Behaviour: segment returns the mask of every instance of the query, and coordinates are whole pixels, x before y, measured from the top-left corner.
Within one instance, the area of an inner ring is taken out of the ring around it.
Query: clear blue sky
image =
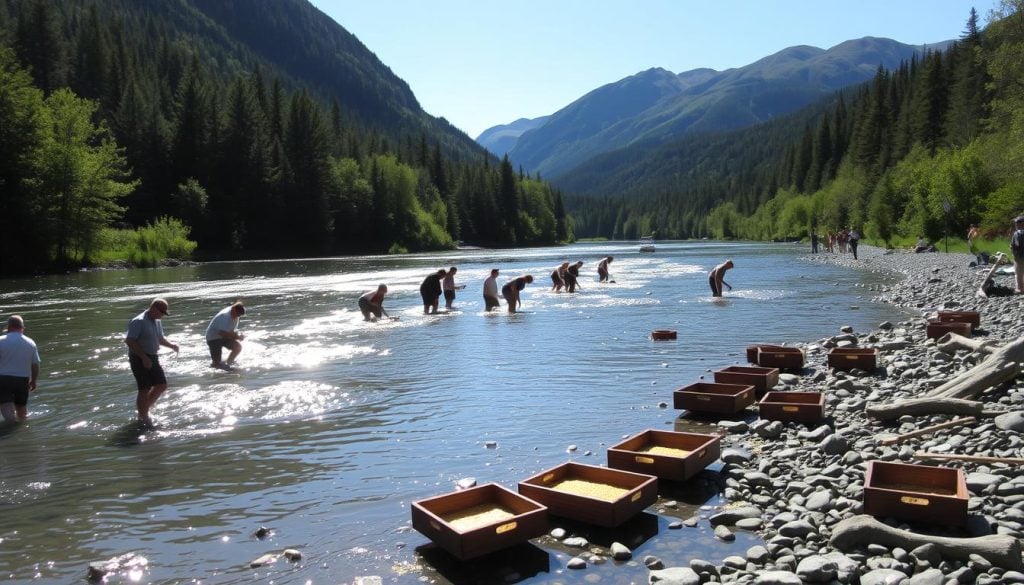
[[[445,118],[474,138],[491,126],[553,113],[591,90],[655,66],[677,73],[706,66],[720,71],[742,66],[796,44],[828,48],[845,41],[866,36],[887,37],[907,44],[925,44],[960,37],[972,6],[977,10],[983,27],[998,0],[544,0],[513,0],[499,3],[491,0],[311,0],[315,5],[354,35],[411,87],[425,111]]]

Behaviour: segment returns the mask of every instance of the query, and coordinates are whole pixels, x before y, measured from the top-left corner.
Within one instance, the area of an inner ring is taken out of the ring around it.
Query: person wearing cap
[[[0,414],[7,422],[24,421],[28,415],[27,405],[29,394],[36,389],[40,360],[35,342],[24,334],[24,322],[21,316],[13,315],[7,320],[7,334],[0,337]]]
[[[1014,230],[1010,239],[1010,245],[1011,251],[1014,261],[1014,268],[1017,294],[1024,294],[1024,216],[1017,216],[1014,220]]]
[[[499,274],[499,269],[495,268],[490,271],[490,275],[484,280],[483,287],[483,297],[486,311],[491,311],[492,309],[500,307],[500,299],[498,295],[498,291],[497,278]]]
[[[382,306],[388,287],[384,284],[380,284],[377,288],[368,292],[363,294],[359,299],[358,304],[359,308],[363,315],[365,321],[375,321],[383,315],[388,316]]]
[[[233,365],[235,360],[242,349],[240,341],[245,337],[237,331],[239,320],[246,312],[244,305],[240,300],[218,312],[209,323],[206,332],[206,339],[212,360],[211,367],[216,368],[228,368]],[[225,347],[230,350],[228,358],[222,365],[222,351]]]
[[[724,275],[726,271],[734,267],[733,261],[728,258],[725,262],[716,266],[709,272],[708,277],[709,285],[712,291],[714,297],[722,297],[722,286],[726,285],[731,292],[732,288],[724,279]]]
[[[149,308],[130,320],[125,340],[129,350],[129,364],[136,381],[138,391],[136,403],[139,422],[148,426],[153,425],[149,413],[168,385],[165,374],[159,362],[158,355],[159,346],[168,347],[177,353],[179,346],[166,339],[163,332],[161,318],[169,314],[169,306],[166,300],[159,298],[152,301]]]

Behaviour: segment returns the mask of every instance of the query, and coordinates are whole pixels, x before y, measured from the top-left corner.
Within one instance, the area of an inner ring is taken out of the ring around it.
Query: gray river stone
[[[566,565],[568,569],[579,570],[584,569],[588,566],[586,560],[582,558],[577,556],[572,558],[568,561]]]
[[[626,546],[618,542],[613,542],[610,548],[612,558],[619,561],[624,561],[632,558],[632,551]]]
[[[840,455],[846,453],[850,448],[847,440],[839,434],[831,434],[819,443],[818,447],[825,453],[831,455]]]
[[[760,508],[753,506],[739,506],[741,507],[731,508],[715,514],[708,519],[712,526],[723,525],[734,525],[739,520],[745,518],[761,518],[763,512]]]
[[[1024,432],[1024,412],[1016,411],[997,416],[994,420],[995,424],[999,429],[1017,432]]]
[[[736,465],[742,465],[748,463],[751,459],[750,453],[737,449],[726,449],[722,451],[720,458],[723,462]]]
[[[983,492],[989,487],[996,486],[1007,479],[1005,477],[993,474],[977,472],[967,474],[966,479],[966,483],[969,490],[974,493],[979,494]]]
[[[791,537],[802,538],[806,538],[808,534],[814,533],[817,531],[807,520],[799,519],[794,521],[788,522],[779,528],[779,535]]]
[[[826,583],[835,579],[838,573],[838,568],[834,562],[820,555],[813,555],[805,558],[799,562],[797,569],[797,574],[805,581],[809,583]]]
[[[787,571],[767,571],[757,575],[754,581],[754,585],[803,585],[803,582],[797,574]]]
[[[736,539],[735,535],[727,526],[723,525],[717,525],[714,530],[715,537],[723,541],[730,542]]]
[[[799,431],[797,434],[798,438],[814,441],[818,441],[833,433],[833,429],[826,425],[822,425],[810,431]]]
[[[903,580],[908,578],[907,575],[899,571],[891,569],[877,569],[868,572],[860,577],[860,585],[899,585]]]
[[[588,546],[589,542],[586,538],[580,537],[570,537],[566,538],[562,541],[564,545],[571,547],[580,548],[584,548]]]
[[[945,582],[945,577],[941,570],[932,568],[926,570],[914,575],[906,585],[943,585]]]
[[[672,567],[661,570],[651,571],[649,575],[649,583],[663,585],[700,585],[701,581],[699,575],[691,569],[686,567]]]
[[[808,510],[813,511],[827,512],[832,506],[832,498],[830,493],[826,490],[821,490],[813,493],[808,497],[804,505]]]

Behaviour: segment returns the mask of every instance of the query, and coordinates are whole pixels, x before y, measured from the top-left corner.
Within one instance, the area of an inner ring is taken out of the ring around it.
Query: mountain
[[[542,126],[551,116],[544,116],[532,119],[521,118],[509,124],[491,127],[483,132],[475,139],[477,143],[483,146],[490,152],[500,157],[512,149],[523,132]]]
[[[509,153],[510,159],[527,169],[554,178],[565,175],[578,165],[600,154],[639,144],[657,144],[672,141],[689,134],[724,131],[750,126],[796,110],[842,88],[871,79],[880,65],[891,70],[923,49],[888,39],[866,37],[844,42],[827,50],[808,46],[790,47],[746,66],[719,72],[709,69],[699,69],[676,74],[657,67],[594,90],[552,115],[543,126],[523,133]]]

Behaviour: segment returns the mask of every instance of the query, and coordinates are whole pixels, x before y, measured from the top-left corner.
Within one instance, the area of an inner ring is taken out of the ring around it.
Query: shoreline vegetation
[[[982,315],[976,339],[995,349],[1024,337],[1024,295],[984,298],[975,295],[987,269],[968,265],[975,258],[967,254],[892,252],[864,245],[858,261],[849,254],[809,254],[803,257],[812,272],[814,263],[837,263],[854,269],[889,272],[903,277],[893,285],[870,287],[864,295],[908,310],[908,317],[898,323],[883,322],[874,331],[856,332],[845,326],[831,336],[801,344],[808,360],[799,375],[784,375],[776,390],[824,392],[827,417],[819,424],[721,420],[724,495],[729,504],[707,518],[713,526],[733,526],[743,517],[759,526],[765,543],[716,564],[700,561],[669,570],[698,572],[702,583],[710,570],[723,582],[751,582],[760,584],[839,583],[991,583],[1024,582],[1020,540],[1024,533],[1024,480],[1017,465],[987,461],[933,461],[917,455],[921,452],[974,457],[1019,458],[1024,456],[1024,380],[1016,379],[980,391],[973,399],[981,403],[982,415],[972,422],[950,423],[958,417],[935,409],[921,415],[905,414],[887,422],[872,414],[879,406],[923,396],[986,360],[985,350],[945,349],[925,335],[926,323],[940,310],[976,310]],[[866,516],[864,511],[865,473],[870,460],[963,469],[969,491],[968,520],[962,528]],[[878,347],[879,366],[874,372],[830,370],[825,363],[830,347]],[[882,439],[922,430],[919,436],[891,443]],[[1000,555],[975,543],[1009,547]],[[927,432],[924,428],[950,422],[949,428]],[[999,276],[1000,284],[1012,286],[1012,276]]]

